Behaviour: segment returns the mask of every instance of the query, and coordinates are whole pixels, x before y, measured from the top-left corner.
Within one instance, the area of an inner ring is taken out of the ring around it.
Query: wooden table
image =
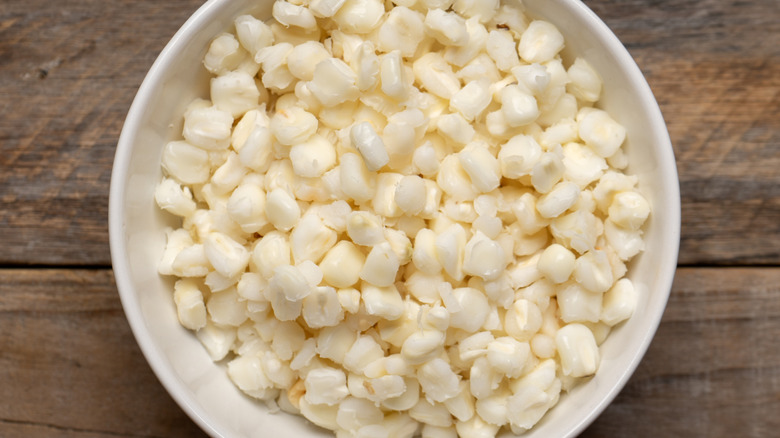
[[[205,436],[163,390],[139,351],[124,316],[112,277],[107,234],[107,195],[115,146],[127,109],[148,68],[174,32],[203,1],[2,0],[0,8],[0,308],[0,437],[188,437]],[[643,362],[620,395],[583,436],[652,436],[763,437],[780,435],[780,8],[776,0],[622,0],[591,0],[587,2],[621,38],[646,75],[666,118],[678,161],[682,195],[682,242],[675,285],[663,321]]]

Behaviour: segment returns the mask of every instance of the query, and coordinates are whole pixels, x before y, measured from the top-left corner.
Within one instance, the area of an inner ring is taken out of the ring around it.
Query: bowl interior
[[[209,435],[220,437],[278,436],[333,436],[298,418],[284,413],[270,414],[264,405],[246,397],[229,381],[223,365],[215,366],[197,339],[177,322],[172,296],[172,282],[157,275],[156,266],[165,245],[165,228],[176,224],[157,209],[153,198],[154,188],[161,178],[160,157],[165,142],[180,137],[183,109],[193,98],[207,96],[208,75],[200,62],[210,41],[216,34],[231,28],[233,17],[248,11],[261,18],[270,16],[271,1],[260,4],[253,0],[209,0],[185,23],[159,56],[139,90],[129,112],[117,148],[110,190],[109,222],[112,262],[122,303],[135,336],[152,369],[175,400]],[[553,21],[566,37],[565,57],[582,56],[601,73],[605,88],[601,106],[628,129],[626,149],[631,163],[629,171],[639,177],[639,187],[654,208],[645,232],[647,250],[633,260],[629,276],[640,291],[640,310],[631,319],[614,330],[601,348],[602,362],[596,377],[565,395],[527,437],[574,436],[584,429],[616,396],[638,364],[652,339],[666,304],[676,264],[679,239],[679,192],[675,162],[664,122],[650,90],[633,60],[609,29],[583,3],[566,0],[524,0],[529,15]]]

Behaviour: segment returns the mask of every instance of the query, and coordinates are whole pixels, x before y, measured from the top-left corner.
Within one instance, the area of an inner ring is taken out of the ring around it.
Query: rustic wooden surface
[[[107,192],[115,146],[127,109],[148,68],[172,34],[203,1],[3,0],[0,6],[0,274],[0,437],[190,437],[205,436],[164,391],[145,362],[131,334],[120,305],[110,268],[107,232]],[[776,436],[780,427],[780,164],[780,10],[776,0],[590,0],[585,2],[606,21],[628,48],[647,77],[664,113],[678,160],[682,197],[682,237],[678,271],[667,311],[647,355],[623,392],[582,436],[660,436],[757,437]]]

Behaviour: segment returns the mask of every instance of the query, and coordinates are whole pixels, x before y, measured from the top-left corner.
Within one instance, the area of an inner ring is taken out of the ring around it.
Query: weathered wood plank
[[[677,272],[672,294],[660,327],[643,361],[620,395],[586,432],[582,437],[613,436],[657,436],[758,437],[773,436],[780,426],[780,340],[777,336],[780,331],[780,269],[702,268],[680,268]]]
[[[585,4],[604,20],[630,50],[663,48],[666,56],[688,57],[692,54],[731,54],[735,56],[777,56],[780,52],[777,44],[780,28],[777,18],[777,3],[773,0],[662,0],[649,2],[644,0],[584,0]]]
[[[0,54],[0,93],[5,97],[0,104],[0,202],[0,238],[5,248],[0,264],[109,264],[106,231],[107,189],[115,143],[133,94],[161,47],[201,1],[101,3],[90,1],[46,2],[13,0],[0,5]],[[780,12],[772,0],[746,2],[702,0],[698,1],[620,2],[602,0],[587,2],[620,36],[646,73],[663,109],[677,153],[683,196],[683,236],[680,263],[748,263],[771,264],[780,261],[780,177],[776,171],[780,162],[780,66]]]
[[[190,437],[205,436],[172,400],[151,371],[133,337],[122,310],[110,270],[0,270],[0,383],[0,396],[5,402],[0,404],[0,437],[60,437],[89,438],[122,436],[133,437]]]
[[[95,437],[124,436],[152,437],[203,436],[165,392],[144,361],[125,321],[109,270],[0,270],[0,381],[4,382],[0,390],[3,399],[15,402],[0,404],[0,436],[46,437],[51,436]],[[780,427],[780,340],[780,268],[680,268],[664,318],[649,351],[624,390],[583,436],[732,436],[763,437]]]
[[[185,430],[172,432],[170,435],[156,435],[144,432],[122,434],[118,434],[114,432],[97,430],[96,431],[65,428],[59,426],[40,423],[29,423],[0,420],[2,426],[1,430],[6,438],[26,438],[30,437],[39,438],[114,438],[118,437],[129,438],[167,438],[172,437],[191,438],[206,438],[207,436],[202,431],[195,429],[188,431]]]
[[[116,144],[126,112],[141,81],[159,52],[182,23],[201,4],[203,0],[117,2],[81,1],[12,1],[0,3],[0,106],[0,239],[4,249],[0,264],[108,264],[107,225],[107,197],[112,162]]]
[[[776,264],[780,256],[780,137],[780,55],[772,61],[753,59],[745,62],[702,60],[669,62],[666,67],[680,75],[699,77],[688,94],[679,94],[680,84],[669,74],[651,79],[651,83],[664,97],[661,101],[671,135],[676,145],[683,203],[682,218],[681,263]]]
[[[76,264],[109,265],[106,230],[107,190],[115,145],[126,111],[139,84],[158,52],[188,15],[200,5],[200,1],[110,3],[91,0],[56,2],[12,0],[0,5],[0,52],[4,58],[0,66],[0,165],[0,203],[0,240],[5,245],[0,264]],[[640,64],[662,107],[677,154],[683,198],[683,234],[680,259],[681,264],[775,264],[780,262],[780,134],[780,10],[772,0],[736,1],[662,1],[658,2],[591,0],[587,3],[614,29]]]
[[[780,159],[780,10],[774,0],[758,0],[747,2],[707,0],[646,2],[633,0],[624,2],[588,1],[588,5],[605,20],[637,60],[658,100],[666,120],[675,149],[681,185],[682,207],[682,232],[680,264],[777,264],[780,256]]]

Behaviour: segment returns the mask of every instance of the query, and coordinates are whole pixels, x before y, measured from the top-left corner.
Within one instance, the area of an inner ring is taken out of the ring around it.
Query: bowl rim
[[[660,235],[660,247],[667,248],[669,257],[663,260],[658,269],[655,292],[664,294],[651,316],[652,323],[644,332],[626,367],[621,370],[621,375],[603,398],[591,408],[589,414],[584,416],[565,437],[572,438],[580,434],[600,416],[624,388],[644,357],[659,327],[671,294],[678,263],[681,229],[681,205],[679,179],[674,151],[668,129],[657,101],[642,71],[626,47],[609,27],[596,13],[581,1],[564,1],[564,6],[581,16],[593,26],[596,38],[617,58],[618,64],[623,66],[632,86],[641,97],[642,112],[647,116],[658,138],[656,146],[659,167],[665,171],[661,184],[664,190],[670,197],[666,199],[664,224],[668,229],[668,233]]]
[[[164,358],[164,354],[146,327],[131,275],[125,238],[125,217],[126,183],[130,169],[128,165],[144,109],[150,102],[153,85],[173,63],[172,53],[180,51],[218,11],[224,0],[207,0],[180,27],[158,55],[141,83],[129,109],[118,140],[110,179],[108,219],[110,253],[115,281],[124,311],[132,332],[146,360],[157,378],[172,398],[201,429],[212,437],[223,437],[209,419],[211,415],[199,404],[189,398],[187,387]],[[641,96],[642,110],[650,120],[658,135],[657,154],[659,166],[668,172],[662,182],[663,190],[670,195],[665,206],[665,224],[669,232],[661,236],[661,246],[667,248],[669,257],[659,267],[656,283],[659,291],[664,293],[663,302],[652,316],[653,325],[637,341],[638,346],[622,373],[605,397],[591,407],[565,436],[575,437],[597,419],[623,389],[646,353],[659,326],[670,296],[679,253],[681,218],[679,179],[672,144],[659,106],[644,76],[632,56],[608,26],[583,1],[563,1],[562,5],[590,23],[596,36],[617,59],[628,75],[632,85]]]
[[[153,84],[161,78],[164,71],[173,64],[174,59],[171,54],[182,49],[199,31],[200,27],[209,21],[211,17],[217,13],[222,0],[208,0],[195,11],[179,28],[160,52],[145,76],[130,106],[118,140],[111,174],[109,193],[109,242],[113,273],[124,311],[132,332],[145,358],[156,377],[174,400],[199,427],[210,436],[222,438],[222,434],[216,430],[208,419],[210,416],[201,405],[192,401],[186,396],[187,388],[169,364],[163,359],[164,355],[143,322],[142,310],[135,294],[135,287],[131,278],[125,238],[125,185],[129,172],[128,164],[133,150],[133,143],[142,118],[143,110],[151,101]]]

